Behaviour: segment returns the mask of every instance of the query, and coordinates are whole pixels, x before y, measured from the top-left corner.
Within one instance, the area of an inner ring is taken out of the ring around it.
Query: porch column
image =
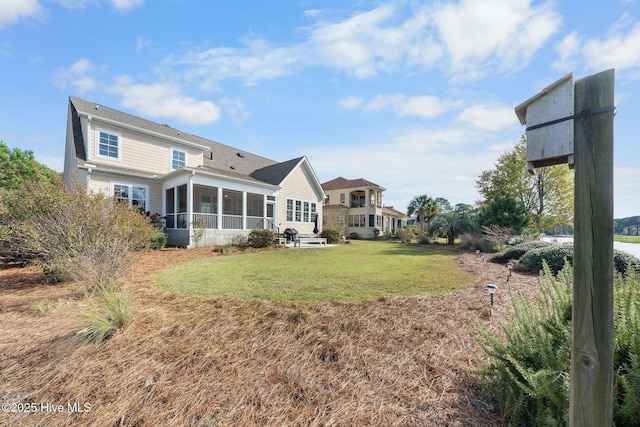
[[[220,230],[222,229],[223,220],[222,215],[223,217],[223,205],[224,201],[223,196],[223,191],[222,187],[218,186],[217,189],[217,207],[216,211],[217,217],[217,229]]]
[[[242,195],[242,230],[247,230],[247,192],[243,190]]]
[[[189,176],[187,184],[187,218],[188,242],[188,247],[191,247],[192,243],[192,236],[193,224],[192,226],[193,218],[193,184],[192,180],[193,174]]]
[[[266,229],[267,227],[268,222],[267,217],[267,195],[263,195],[263,229]]]

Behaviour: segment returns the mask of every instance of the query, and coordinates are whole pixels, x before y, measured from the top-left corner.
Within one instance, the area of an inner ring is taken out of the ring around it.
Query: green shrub
[[[396,237],[403,243],[410,243],[412,240],[414,236],[413,232],[410,230],[405,228],[401,228],[401,229],[396,230]]]
[[[526,253],[532,250],[551,245],[551,243],[542,241],[531,241],[514,245],[508,248],[504,251],[495,255],[491,258],[491,262],[498,263],[506,263],[512,260],[518,260]]]
[[[494,252],[496,244],[490,241],[485,239],[484,235],[477,233],[466,233],[461,236],[460,245],[463,248],[468,249],[472,251],[479,250],[486,253],[490,252]]]
[[[518,262],[515,267],[516,271],[538,274],[537,273],[542,270],[543,262],[546,262],[553,273],[556,273],[562,269],[566,260],[571,266],[573,261],[573,245],[552,244],[551,245],[529,251]],[[640,260],[632,255],[618,250],[614,250],[613,263],[614,261],[614,269],[621,274],[626,274],[628,265],[637,272],[640,272]]]
[[[615,270],[622,274],[627,274],[627,270],[629,266],[637,273],[640,274],[640,259],[626,252],[614,249],[614,266]]]
[[[229,243],[231,244],[227,244],[214,247],[213,251],[216,252],[220,253],[224,255],[233,253],[237,248],[237,246],[233,244]]]
[[[28,183],[22,187],[5,193],[0,201],[0,236],[4,236],[0,246],[0,258],[7,254],[11,259],[22,258],[23,262],[39,265],[47,275],[57,280],[62,277],[85,282],[90,285],[105,281],[115,281],[124,275],[129,267],[135,260],[135,254],[150,247],[153,237],[157,231],[151,224],[149,218],[123,203],[117,203],[106,194],[88,194],[84,188],[69,188],[62,184]]]
[[[272,246],[274,243],[274,234],[271,230],[261,229],[253,229],[249,234],[247,240],[248,245],[254,248],[263,248]]]
[[[571,245],[551,244],[551,245],[532,250],[528,252],[520,258],[519,262],[515,265],[515,271],[538,274],[541,270],[545,261],[553,274],[558,273],[564,266],[566,260],[571,266],[573,257],[573,248]]]
[[[165,233],[161,231],[157,231],[152,237],[151,242],[151,249],[156,250],[160,250],[166,247],[168,237]]]
[[[342,237],[340,230],[332,228],[326,228],[321,231],[320,236],[327,239],[327,243],[339,243],[341,240],[341,235]]]
[[[244,249],[248,247],[249,247],[248,238],[248,237],[242,234],[235,235],[232,239],[231,245],[235,246],[235,248],[240,249]]]
[[[539,283],[538,292],[534,302],[521,294],[514,299],[510,320],[501,324],[504,339],[498,338],[489,329],[481,329],[478,340],[480,368],[476,373],[481,390],[502,415],[505,424],[514,425],[551,426],[568,425],[570,382],[570,363],[572,300],[573,281],[572,270],[568,265],[555,276],[545,264]],[[616,274],[614,285],[614,390],[613,404],[614,426],[640,426],[640,317],[640,276],[631,270],[627,276]]]
[[[422,232],[417,235],[417,239],[419,244],[429,244],[431,241],[430,236],[425,233]]]
[[[351,232],[348,237],[349,239],[354,240],[358,240],[360,238],[358,233],[356,232]]]
[[[374,239],[377,239],[379,237],[381,230],[376,227],[371,231],[373,231]]]

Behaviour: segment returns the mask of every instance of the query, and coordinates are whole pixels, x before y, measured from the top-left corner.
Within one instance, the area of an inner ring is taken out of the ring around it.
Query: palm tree
[[[420,195],[413,198],[407,208],[407,214],[410,216],[415,213],[420,224],[420,232],[424,231],[425,224],[428,231],[432,219],[440,212],[440,208],[434,199],[426,195]]]

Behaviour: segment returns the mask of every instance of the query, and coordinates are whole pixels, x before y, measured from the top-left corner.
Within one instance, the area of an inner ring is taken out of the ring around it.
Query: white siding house
[[[315,215],[322,215],[323,190],[307,158],[301,157],[282,162],[272,160],[187,133],[113,109],[70,96],[69,103],[64,172],[64,182],[85,186],[88,192],[102,192],[138,208],[142,213],[159,214],[164,218],[169,245],[192,247],[229,243],[236,235],[246,235],[253,229],[269,229],[278,234],[286,228],[295,228],[301,233],[310,233],[314,227]],[[195,242],[194,233],[195,229],[205,229],[201,238]]]

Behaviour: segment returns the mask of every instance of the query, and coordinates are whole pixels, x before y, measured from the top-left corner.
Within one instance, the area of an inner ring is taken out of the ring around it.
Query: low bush
[[[160,250],[166,247],[168,237],[165,233],[161,231],[158,231],[152,236],[151,241],[151,249],[156,250]]]
[[[401,228],[401,229],[396,230],[396,237],[403,243],[410,243],[412,240],[414,236],[413,232],[410,230],[405,228]]]
[[[542,241],[531,241],[517,244],[506,249],[506,250],[495,255],[491,258],[491,262],[498,263],[506,263],[512,260],[518,260],[526,253],[532,250],[551,245],[551,243]]]
[[[272,246],[274,243],[274,234],[271,230],[259,229],[253,229],[249,234],[247,240],[248,245],[254,248],[264,248]]]
[[[567,265],[555,276],[546,264],[539,280],[538,293],[534,301],[521,294],[514,299],[510,320],[501,324],[503,338],[499,338],[491,331],[481,328],[478,340],[480,368],[477,372],[481,390],[501,414],[505,423],[509,425],[532,425],[547,426],[568,425],[570,385],[570,365],[573,277],[571,268]],[[640,336],[637,332],[640,327],[640,297],[637,292],[640,285],[640,276],[632,271],[626,276],[616,274],[614,285],[614,393],[613,400],[614,426],[635,426],[640,424]]]
[[[460,245],[463,248],[468,249],[472,251],[479,250],[486,253],[490,252],[494,252],[496,244],[488,240],[486,240],[484,235],[477,233],[466,233],[461,236]]]
[[[65,278],[87,282],[90,286],[100,282],[116,281],[124,275],[136,258],[134,254],[150,247],[157,230],[152,226],[149,218],[139,214],[138,210],[116,201],[104,194],[88,194],[84,188],[70,188],[61,183],[56,185],[44,183],[26,183],[25,185],[4,194],[0,202],[0,237],[0,257],[7,256],[11,259],[40,266],[48,277],[55,281]]]
[[[348,237],[349,239],[354,240],[358,240],[360,238],[358,233],[356,232],[351,232]]]
[[[431,240],[429,236],[425,233],[419,233],[417,236],[418,243],[421,244],[427,244],[431,243]]]
[[[614,249],[614,266],[615,270],[624,275],[627,274],[628,267],[631,267],[636,273],[640,274],[640,259],[626,252]]]
[[[552,244],[547,246],[532,250],[523,255],[515,267],[515,271],[538,274],[542,269],[545,261],[554,274],[561,270],[565,263],[565,259],[571,266],[573,262],[573,245]],[[621,274],[627,274],[628,265],[637,273],[640,273],[640,260],[634,256],[625,252],[614,249],[613,260],[615,271]]]
[[[339,243],[341,240],[341,235],[342,237],[340,230],[332,228],[326,228],[321,231],[320,236],[327,239],[327,243],[332,243],[330,244]]]
[[[515,266],[515,271],[537,274],[543,269],[543,264],[546,263],[553,274],[557,274],[564,266],[566,261],[572,265],[573,255],[573,245],[552,244],[551,245],[532,250],[528,252],[520,258],[519,262]]]

